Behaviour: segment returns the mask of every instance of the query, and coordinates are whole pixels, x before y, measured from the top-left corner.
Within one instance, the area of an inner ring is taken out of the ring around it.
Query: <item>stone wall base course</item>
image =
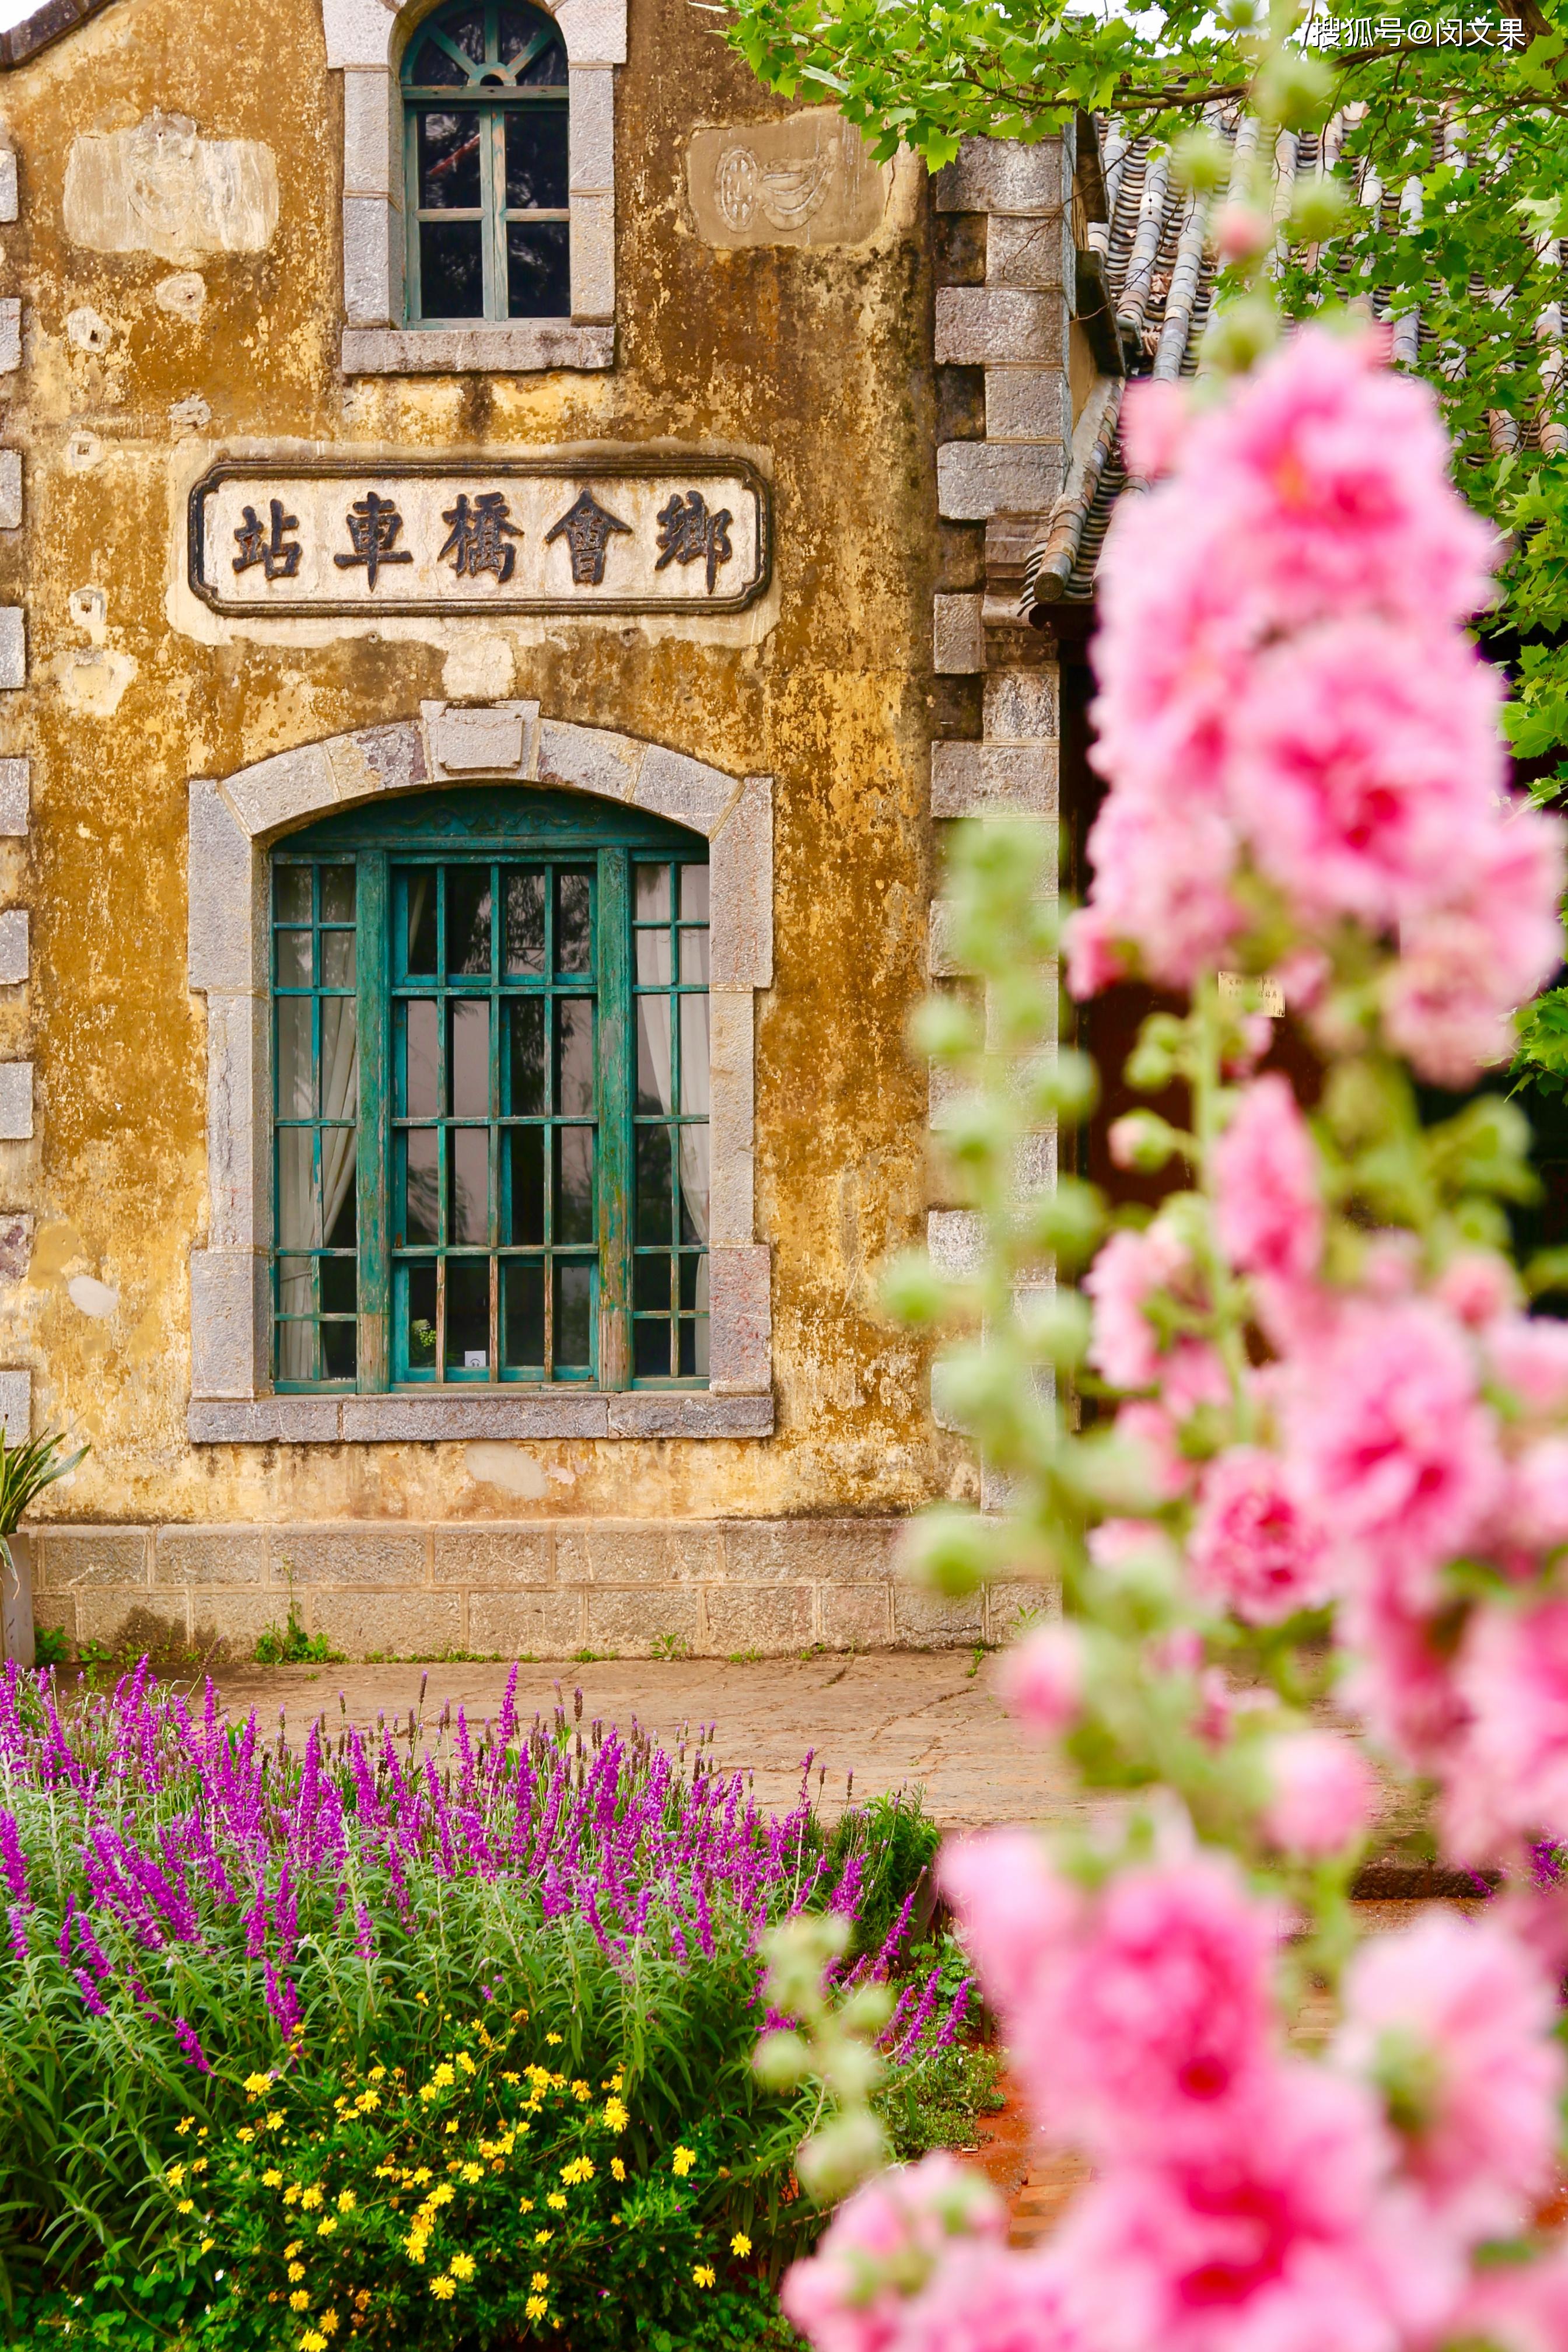
[[[686,1584],[696,1580],[717,1581],[724,1575],[723,1531],[712,1526],[668,1528],[607,1528],[601,1529],[558,1531],[555,1543],[556,1573],[559,1583],[615,1586]]]
[[[707,1621],[707,1648],[725,1657],[752,1649],[773,1654],[799,1650],[812,1640],[812,1595],[810,1588],[775,1585],[747,1587],[733,1584],[706,1591],[703,1597]]]
[[[144,1587],[150,1582],[147,1529],[138,1528],[41,1529],[35,1547],[35,1576],[37,1589],[50,1592],[90,1586]]]
[[[468,1605],[468,1646],[480,1654],[498,1651],[504,1655],[567,1656],[584,1644],[584,1594],[574,1591],[471,1594]]]
[[[556,1581],[552,1534],[549,1529],[501,1528],[491,1527],[437,1528],[434,1538],[434,1576],[437,1586],[460,1585],[473,1589],[552,1586]]]
[[[668,1588],[622,1591],[592,1587],[586,1596],[586,1645],[595,1649],[613,1649],[624,1655],[652,1655],[655,1642],[671,1638],[696,1651],[700,1638],[699,1597],[695,1590]]]
[[[869,1586],[858,1588],[835,1586],[822,1589],[820,1638],[828,1648],[883,1648],[889,1646],[892,1638],[890,1591]]]
[[[376,1588],[426,1584],[426,1538],[424,1529],[381,1526],[361,1528],[279,1528],[269,1531],[273,1581],[325,1586],[351,1584]]]
[[[189,1631],[188,1598],[185,1591],[158,1590],[134,1586],[118,1587],[80,1587],[75,1595],[77,1643],[100,1643],[117,1649],[123,1644],[131,1620],[138,1620],[138,1633],[151,1619],[170,1629],[183,1643]]]
[[[982,1594],[962,1601],[946,1601],[901,1584],[892,1588],[894,1640],[927,1647],[961,1646],[979,1642],[984,1638],[984,1607]]]
[[[172,1527],[155,1530],[153,1576],[156,1584],[204,1586],[217,1584],[267,1587],[271,1581],[268,1537],[263,1529],[198,1529]]]
[[[462,1608],[458,1595],[423,1591],[417,1593],[353,1592],[317,1589],[309,1597],[309,1628],[313,1633],[325,1635],[331,1645],[353,1656],[383,1651],[403,1655],[430,1654],[462,1648]]]
[[[825,1586],[847,1582],[887,1581],[894,1573],[898,1523],[837,1519],[729,1522],[725,1530],[729,1579],[742,1583],[774,1580],[822,1582]]]

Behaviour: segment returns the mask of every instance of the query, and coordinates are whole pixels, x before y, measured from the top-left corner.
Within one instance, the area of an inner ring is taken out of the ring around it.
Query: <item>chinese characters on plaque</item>
[[[374,474],[337,465],[314,472],[218,464],[190,494],[190,580],[197,593],[215,610],[267,615],[333,611],[741,610],[761,593],[769,579],[770,531],[766,486],[742,460],[681,465],[666,459],[572,470],[558,461],[442,472],[434,467]]]

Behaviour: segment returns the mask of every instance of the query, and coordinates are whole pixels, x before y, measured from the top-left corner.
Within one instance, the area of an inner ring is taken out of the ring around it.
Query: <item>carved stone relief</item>
[[[817,247],[864,242],[881,226],[893,167],[875,164],[861,135],[831,108],[816,108],[781,121],[697,131],[688,145],[688,189],[693,217],[703,241],[721,250],[764,245]]]
[[[131,129],[78,137],[72,143],[65,178],[64,210],[67,231],[75,244],[103,253],[147,252],[171,261],[189,261],[210,254],[258,252],[268,247],[277,226],[279,194],[276,164],[270,149],[258,141],[202,139],[190,118],[156,111]]]

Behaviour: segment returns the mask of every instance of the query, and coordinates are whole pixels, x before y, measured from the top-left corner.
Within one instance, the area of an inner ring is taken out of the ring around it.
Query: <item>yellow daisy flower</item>
[[[240,2128],[237,2134],[237,2137],[241,2144],[247,2146],[253,2143],[257,2137],[257,2134],[254,2128],[247,2126]]]
[[[338,2222],[334,2216],[327,2215],[319,2222],[317,2235],[322,2237],[329,2236],[337,2230]]]
[[[176,2206],[176,2212],[182,2215],[186,2215],[194,2211],[194,2201],[188,2198],[180,2200]]]
[[[558,2191],[552,2191],[548,2194],[545,2202],[550,2209],[555,2210],[566,2210],[567,2200],[564,2195]]]
[[[304,2264],[295,2260],[289,2263],[287,2274],[290,2284],[297,2284],[306,2276]]]
[[[192,2163],[190,2168],[193,2178],[204,2173],[208,2168],[208,2160],[203,2157],[195,2159]]]
[[[629,2112],[619,2097],[612,2096],[606,2103],[604,2112],[604,2121],[606,2126],[613,2131],[618,2133],[626,2129],[629,2122]]]
[[[268,2111],[265,2118],[266,2127],[271,2131],[281,2127],[285,2120],[285,2116],[282,2111],[274,2109]]]
[[[185,2137],[194,2126],[194,2117],[187,2116],[180,2120],[176,2126],[176,2135],[182,2137]]]
[[[538,2320],[546,2316],[547,2305],[543,2296],[536,2294],[529,2296],[525,2304],[525,2316],[531,2320]]]
[[[684,2178],[691,2172],[696,2162],[695,2152],[686,2146],[678,2144],[672,2158],[672,2171],[677,2178]]]
[[[467,2162],[461,2168],[461,2178],[466,2184],[471,2185],[480,2180],[483,2177],[481,2165],[472,2162]]]
[[[544,2038],[547,2046],[562,2046],[563,2037],[553,2032],[548,2032]]]
[[[297,2289],[289,2298],[289,2308],[300,2314],[309,2309],[310,2302],[309,2294],[303,2289]]]
[[[455,2283],[449,2276],[440,2275],[430,2281],[430,2291],[434,2296],[444,2302],[452,2299],[456,2292]]]
[[[253,2073],[245,2079],[243,2086],[248,2098],[253,2100],[265,2095],[271,2087],[271,2076],[264,2073]]]
[[[282,2187],[282,2173],[276,2168],[269,2168],[262,2175],[262,2182],[265,2187],[275,2189]]]
[[[475,2276],[476,2265],[474,2258],[466,2252],[458,2252],[452,2257],[449,2267],[455,2277],[466,2283]]]
[[[534,2210],[534,2200],[525,2197],[520,2200],[519,2209],[521,2212],[526,2213]]]
[[[300,2201],[302,2207],[307,2210],[318,2209],[323,2202],[323,2195],[320,2187],[313,2185],[301,2191]]]
[[[183,2185],[184,2178],[185,2168],[184,2165],[176,2163],[169,2167],[164,2177],[169,2186],[176,2189]]]
[[[468,2053],[458,2053],[457,2060],[458,2066],[467,2074],[472,2077],[477,2072],[476,2063]]]
[[[207,2236],[201,2241],[199,2252],[204,2255],[211,2251],[216,2243],[216,2240]]]
[[[286,2244],[284,2251],[286,2260],[292,2261],[301,2252],[302,2241],[297,2239]]]
[[[695,2265],[692,2275],[694,2283],[701,2288],[710,2288],[715,2283],[715,2272],[711,2266],[705,2264]]]
[[[326,2338],[317,2330],[309,2330],[300,2338],[300,2352],[325,2352]]]
[[[353,2191],[345,2189],[340,2193],[337,2201],[338,2210],[342,2213],[351,2213],[356,2209],[357,2200]]]
[[[549,2284],[548,2274],[542,2272],[536,2272],[531,2274],[530,2284],[532,2290],[538,2294],[547,2291]]]
[[[743,2258],[749,2255],[752,2251],[752,2241],[746,2233],[738,2231],[732,2237],[731,2242],[731,2251],[737,2257]]]
[[[549,2229],[535,2231],[534,2242],[541,2245],[548,2243],[554,2233]]]
[[[323,2336],[330,2336],[336,2333],[340,2324],[338,2315],[334,2307],[330,2309],[319,2316],[318,2326]]]
[[[618,2182],[624,2182],[626,2178],[626,2169],[623,2160],[617,2157],[611,2159],[611,2170],[613,2178]]]

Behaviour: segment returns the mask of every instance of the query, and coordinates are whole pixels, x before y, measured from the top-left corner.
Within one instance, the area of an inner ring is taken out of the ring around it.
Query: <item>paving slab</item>
[[[685,1728],[714,1726],[713,1753],[721,1767],[752,1773],[758,1801],[777,1808],[793,1801],[809,1753],[814,1791],[830,1817],[843,1806],[850,1775],[856,1799],[918,1786],[931,1815],[945,1829],[1064,1816],[1074,1806],[1067,1779],[1042,1752],[1025,1744],[994,1696],[994,1656],[900,1652],[735,1664],[709,1660],[519,1665],[517,1705],[525,1720],[583,1694],[583,1717],[628,1728],[634,1720],[668,1744]],[[448,1701],[475,1725],[498,1712],[509,1674],[505,1665],[448,1664],[230,1669],[216,1678],[231,1717],[255,1712],[270,1731],[280,1717],[292,1741],[323,1711],[334,1727],[345,1719],[364,1727],[407,1716],[425,1678],[424,1717],[430,1724]]]

